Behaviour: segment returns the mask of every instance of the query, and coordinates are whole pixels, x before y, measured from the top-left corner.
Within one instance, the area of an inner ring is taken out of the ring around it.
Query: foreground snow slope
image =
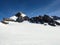
[[[53,27],[48,25],[37,24],[33,24],[26,21],[21,23],[15,22],[8,22],[10,23],[6,25],[1,23],[0,24],[0,45],[60,45],[60,26]]]

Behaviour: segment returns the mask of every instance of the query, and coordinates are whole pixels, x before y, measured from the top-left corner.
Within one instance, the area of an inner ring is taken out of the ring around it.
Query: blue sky
[[[6,18],[11,16],[15,14],[20,11],[24,12],[26,14],[31,17],[32,16],[43,15],[44,14],[55,15],[60,16],[60,0],[0,0],[0,19],[4,18],[2,17],[6,17]]]

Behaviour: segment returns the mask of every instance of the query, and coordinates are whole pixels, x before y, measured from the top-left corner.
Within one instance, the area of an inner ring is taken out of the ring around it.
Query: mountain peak
[[[19,12],[17,13],[13,16],[12,16],[9,18],[15,20],[20,16],[25,17],[27,15],[21,12]]]
[[[47,23],[49,25],[53,26],[60,25],[60,22],[55,21],[58,20],[58,16],[56,19],[55,17],[51,18],[51,16],[45,15],[42,16],[38,15],[40,16],[31,17],[31,18],[27,16],[25,16],[27,15],[21,12],[19,12],[13,16],[9,18],[4,18],[2,22],[3,23],[7,24],[6,23],[6,21],[7,21],[19,22],[20,23],[24,21],[27,21],[31,23],[42,24]],[[60,18],[60,17],[59,16],[59,18]],[[54,18],[55,18],[55,19],[54,20]]]
[[[20,16],[25,17],[27,15],[21,12],[19,12],[14,16]]]

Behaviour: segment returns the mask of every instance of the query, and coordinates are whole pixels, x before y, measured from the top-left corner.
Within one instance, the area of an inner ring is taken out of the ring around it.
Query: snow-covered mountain
[[[9,21],[8,20],[9,24],[4,24],[0,22],[0,45],[60,45],[60,26],[56,26],[56,27],[48,25],[49,24],[45,25],[41,24],[31,23],[28,21],[24,21],[20,23],[16,22]],[[60,22],[59,20],[56,21]],[[15,18],[14,17],[14,19],[15,19]]]
[[[18,14],[19,14],[23,17],[25,17],[27,15],[21,12],[18,12],[16,15]],[[11,16],[10,19],[16,20],[17,18],[15,15],[13,15],[15,16]]]

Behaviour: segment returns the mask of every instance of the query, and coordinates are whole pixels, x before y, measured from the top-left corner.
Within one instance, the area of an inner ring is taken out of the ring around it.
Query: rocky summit
[[[13,17],[12,15],[10,18],[3,18],[3,20],[1,22],[5,24],[8,24],[9,21],[22,23],[23,21],[27,21],[31,23],[42,24],[44,25],[46,23],[51,26],[58,26],[56,25],[60,26],[60,22],[56,21],[59,20],[60,20],[60,17],[56,16],[51,16],[44,14],[46,15],[41,16],[41,15],[33,17],[29,17],[25,14],[21,12],[16,13]]]

